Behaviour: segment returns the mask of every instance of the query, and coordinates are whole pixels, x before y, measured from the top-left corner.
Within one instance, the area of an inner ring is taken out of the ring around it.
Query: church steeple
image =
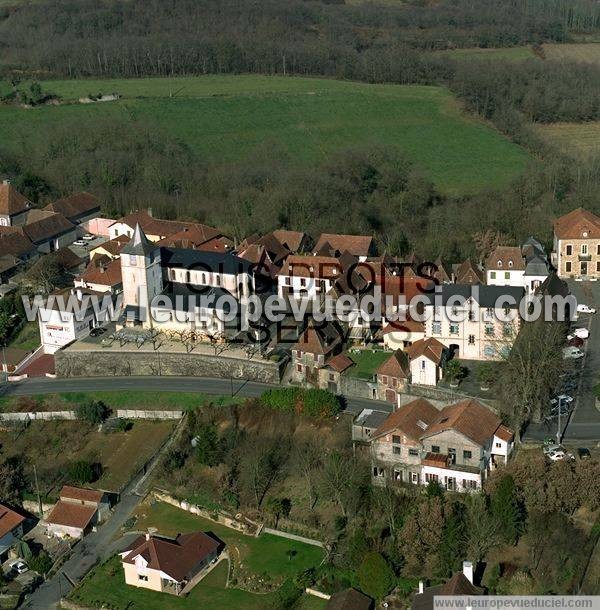
[[[122,253],[130,255],[142,256],[146,256],[156,249],[156,246],[149,241],[139,223],[137,223],[132,237],[128,244],[123,247]]]

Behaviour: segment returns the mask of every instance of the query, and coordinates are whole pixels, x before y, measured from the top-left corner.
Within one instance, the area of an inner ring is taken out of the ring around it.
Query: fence
[[[20,412],[0,413],[0,421],[16,421],[39,420],[43,420],[47,421],[52,420],[73,420],[77,419],[75,411],[39,411],[37,412]]]
[[[144,410],[122,409],[118,409],[116,414],[118,418],[129,419],[181,419],[183,416],[183,411],[177,410]]]
[[[308,538],[298,535],[279,530],[269,528],[265,527],[262,531],[265,533],[300,542],[310,545],[319,547],[324,549],[324,544],[320,541]]]

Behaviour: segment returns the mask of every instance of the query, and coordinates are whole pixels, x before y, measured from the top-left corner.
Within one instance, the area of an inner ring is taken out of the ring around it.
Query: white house
[[[520,327],[519,306],[525,294],[524,288],[505,286],[469,285],[460,284],[445,284],[436,287],[435,293],[427,296],[425,307],[425,336],[435,338],[449,348],[454,357],[475,360],[500,360],[509,352]]]
[[[442,374],[442,369],[447,355],[448,349],[440,342],[436,338],[430,338],[418,340],[404,349],[409,358],[411,377],[411,384],[435,386],[441,380]]]
[[[38,321],[42,346],[45,353],[52,354],[62,347],[89,334],[91,329],[100,325],[111,317],[114,311],[115,301],[110,294],[97,292],[84,288],[77,287],[59,290],[50,294],[38,312]]]

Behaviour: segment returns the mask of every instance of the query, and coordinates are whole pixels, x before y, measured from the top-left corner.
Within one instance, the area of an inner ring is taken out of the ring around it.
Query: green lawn
[[[120,101],[91,104],[68,104],[27,110],[9,106],[0,107],[0,128],[5,148],[23,154],[38,141],[49,142],[56,131],[86,121],[111,118],[139,123],[166,133],[187,144],[202,158],[218,163],[247,158],[260,146],[271,143],[286,151],[300,164],[321,161],[333,152],[358,145],[379,143],[398,147],[444,191],[456,193],[472,192],[487,187],[501,187],[524,171],[529,159],[525,151],[512,143],[490,126],[464,114],[451,94],[442,87],[377,85],[313,78],[250,76],[207,76],[195,77],[114,80],[44,81],[43,88],[71,100],[92,94],[117,92],[123,96]]]
[[[135,525],[136,530],[142,531],[149,527],[156,527],[161,534],[172,536],[181,533],[200,530],[212,532],[225,542],[232,556],[238,557],[244,570],[255,575],[266,574],[274,580],[292,577],[300,571],[320,565],[324,551],[318,547],[267,534],[264,534],[257,538],[239,533],[234,530],[197,516],[167,504],[156,502],[150,506],[146,504],[142,505],[138,511],[140,518]],[[289,551],[294,553],[290,558]]]
[[[356,366],[351,368],[349,371],[350,376],[366,379],[370,379],[373,375],[378,367],[390,357],[393,352],[378,350],[374,351],[368,350],[363,350],[359,353],[348,353],[349,357],[354,361]]]
[[[27,322],[22,328],[16,336],[12,340],[10,343],[10,347],[26,350],[28,351],[37,349],[41,345],[39,333],[39,327],[37,322]]]
[[[71,593],[70,599],[90,607],[108,606],[114,610],[136,609],[151,610],[189,609],[218,610],[239,608],[241,610],[264,610],[276,599],[276,593],[261,595],[249,593],[239,589],[225,588],[227,573],[227,562],[222,562],[193,589],[187,598],[180,598],[167,594],[134,588],[125,584],[121,564],[117,556],[106,563],[94,569],[78,588]]]

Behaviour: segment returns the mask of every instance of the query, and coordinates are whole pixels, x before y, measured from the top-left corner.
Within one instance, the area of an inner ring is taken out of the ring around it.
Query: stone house
[[[396,350],[389,358],[380,365],[376,371],[377,391],[377,399],[384,400],[393,404],[397,404],[397,395],[405,390],[410,380],[410,362],[406,353],[400,350]]]
[[[23,534],[23,525],[26,518],[15,511],[0,503],[0,563],[4,562],[8,557],[10,550],[17,541]]]
[[[0,185],[0,226],[9,227],[22,226],[25,222],[27,213],[33,206],[32,202],[14,188],[8,180],[4,180]]]

